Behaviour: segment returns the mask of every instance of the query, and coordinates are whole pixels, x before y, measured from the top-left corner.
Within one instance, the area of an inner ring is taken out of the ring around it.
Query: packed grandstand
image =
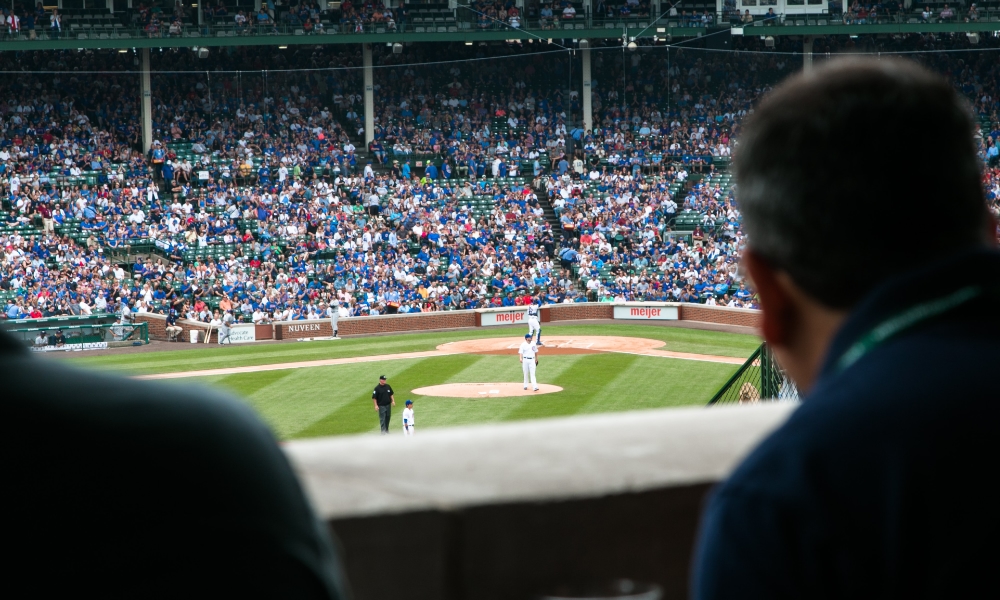
[[[548,302],[660,300],[752,307],[755,301],[736,266],[745,239],[727,165],[753,100],[800,67],[802,57],[748,37],[731,52],[596,45],[593,62],[593,130],[582,129],[579,58],[548,44],[412,45],[401,54],[376,48],[374,142],[365,147],[360,50],[343,46],[228,47],[201,59],[187,49],[152,53],[153,148],[142,152],[134,52],[66,51],[5,52],[0,59],[0,178],[3,202],[0,217],[0,293],[8,319],[120,311],[169,313],[207,322],[228,309],[245,321],[317,319],[338,303],[343,316],[435,311],[521,304],[528,294]],[[970,53],[965,36],[911,36],[878,40],[844,40],[816,50],[817,57],[859,51],[907,52],[950,78],[979,116],[985,192],[994,214],[1000,214],[998,68],[992,38]],[[892,224],[864,222],[864,207],[844,206],[859,213],[858,226],[873,230]],[[886,152],[907,152],[887,141]]]

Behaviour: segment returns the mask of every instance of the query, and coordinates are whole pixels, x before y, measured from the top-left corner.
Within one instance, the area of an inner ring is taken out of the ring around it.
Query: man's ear
[[[1000,238],[998,238],[998,222],[996,217],[990,212],[988,212],[985,227],[985,238],[989,247],[994,248],[1000,246]]]
[[[761,332],[766,341],[773,346],[782,346],[787,344],[791,335],[794,318],[795,305],[787,290],[781,283],[776,271],[767,260],[748,248],[744,251],[741,262],[746,271],[759,298],[762,316]]]

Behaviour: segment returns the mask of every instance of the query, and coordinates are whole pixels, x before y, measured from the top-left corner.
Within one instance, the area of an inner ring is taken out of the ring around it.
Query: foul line
[[[396,360],[447,356],[467,353],[433,350],[418,352],[343,358],[237,367],[133,376],[135,379],[152,380],[173,379],[228,375],[267,371],[295,369]],[[747,360],[743,358],[687,353],[659,350],[649,350],[633,352],[629,351],[612,350],[606,352],[694,361],[741,365]]]
[[[447,356],[461,353],[434,350],[417,352],[344,358],[250,366],[167,373],[135,376],[136,379],[151,380],[227,375],[265,371],[281,370],[352,364],[393,360]]]
[[[736,365],[741,365],[746,362],[746,358],[729,357],[713,355],[707,355],[659,350],[652,349],[639,352],[616,351],[620,353],[642,356],[658,357],[705,362],[720,363]]]

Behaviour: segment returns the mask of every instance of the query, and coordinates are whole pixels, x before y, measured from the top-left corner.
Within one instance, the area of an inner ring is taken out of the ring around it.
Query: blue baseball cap
[[[413,404],[413,401],[409,399],[408,398],[405,402],[405,405],[409,405]]]
[[[532,336],[532,334],[530,333],[528,333],[524,335],[525,339],[530,339]]]

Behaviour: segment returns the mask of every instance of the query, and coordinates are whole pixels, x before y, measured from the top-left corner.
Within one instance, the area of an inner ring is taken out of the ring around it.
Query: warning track
[[[488,338],[447,343],[429,351],[342,358],[213,369],[136,376],[137,379],[152,380],[218,376],[265,371],[295,369],[396,360],[426,358],[462,354],[515,355],[524,338]],[[742,358],[688,353],[660,350],[666,342],[651,339],[613,336],[544,336],[544,346],[540,348],[540,355],[592,354],[605,352],[739,365],[746,361]]]

